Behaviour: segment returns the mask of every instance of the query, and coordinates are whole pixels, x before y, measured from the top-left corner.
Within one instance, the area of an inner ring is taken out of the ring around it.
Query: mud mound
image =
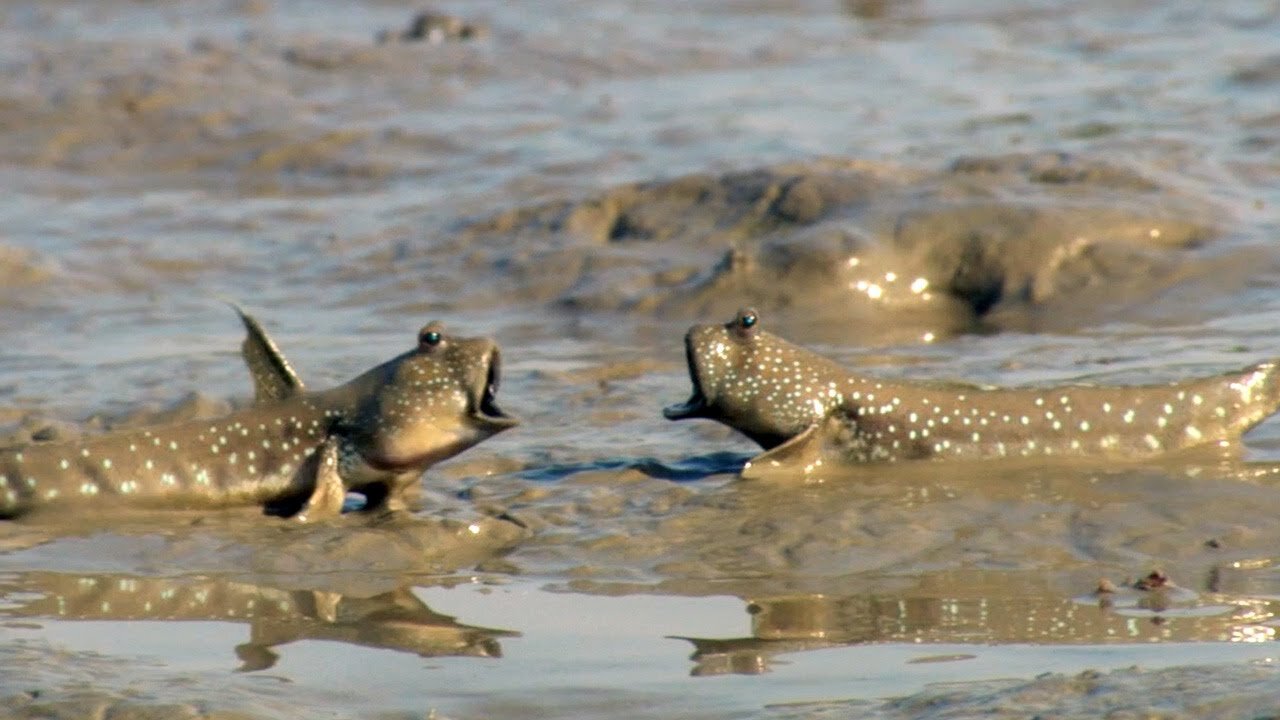
[[[281,42],[248,37],[237,41],[200,39],[191,42],[142,45],[105,42],[34,44],[27,54],[4,64],[15,81],[0,92],[0,126],[11,140],[0,152],[0,162],[20,167],[62,170],[123,179],[136,186],[151,183],[229,186],[253,192],[362,188],[424,169],[441,144],[419,134],[387,126],[376,128],[352,121],[366,110],[358,98],[343,110],[326,98],[339,72],[350,82],[403,97],[406,88],[391,88],[411,49],[297,36]]]
[[[1226,232],[1219,214],[1206,201],[1177,193],[1138,172],[1094,159],[1048,154],[959,159],[941,172],[925,173],[852,161],[823,160],[720,175],[693,175],[669,181],[623,185],[591,198],[507,211],[462,227],[462,242],[475,243],[471,262],[484,265],[520,296],[576,309],[640,312],[687,319],[728,316],[738,305],[751,304],[787,319],[856,330],[887,323],[917,336],[983,329],[1071,327],[1101,319],[1207,269],[1198,263],[1197,250]]]
[[[953,720],[972,718],[1048,716],[1065,719],[1105,717],[1236,718],[1261,718],[1269,716],[1279,698],[1275,688],[1276,670],[1273,666],[1240,665],[1223,667],[1188,667],[1157,670],[1128,669],[1106,673],[1087,671],[1074,675],[1048,674],[1031,681],[1004,681],[932,688],[873,709],[834,702],[820,708],[811,704],[801,712],[788,709],[769,716],[777,719],[845,717],[852,711],[865,718],[946,718]]]

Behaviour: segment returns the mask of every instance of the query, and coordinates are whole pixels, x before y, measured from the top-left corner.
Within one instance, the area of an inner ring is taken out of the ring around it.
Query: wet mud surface
[[[1180,455],[1135,464],[987,463],[867,466],[811,479],[737,480],[755,445],[711,421],[664,422],[660,408],[689,394],[681,337],[690,322],[721,322],[751,304],[773,331],[868,375],[1007,385],[1152,383],[1206,375],[1280,355],[1280,288],[1276,9],[1266,2],[1109,4],[907,2],[581,3],[330,4],[233,0],[211,3],[9,2],[0,21],[0,245],[0,432],[6,441],[55,440],[227,412],[252,395],[230,298],[260,318],[311,388],[335,385],[396,352],[429,319],[503,346],[501,401],[523,424],[429,470],[409,511],[296,526],[249,510],[39,513],[0,526],[0,717],[546,717],[1243,717],[1259,717],[1276,703],[1272,657],[1280,593],[1280,434],[1273,420],[1253,431],[1239,457]],[[1172,583],[1141,591],[1132,584],[1158,568]]]
[[[623,311],[689,319],[731,317],[740,298],[749,298],[800,337],[860,337],[868,344],[931,338],[981,330],[1066,331],[1113,318],[1201,272],[1234,272],[1197,254],[1225,232],[1212,211],[1131,171],[1062,154],[961,158],[940,172],[916,173],[892,166],[858,162],[822,161],[717,176],[691,175],[668,182],[622,186],[588,199],[510,211],[463,228],[463,241],[515,247],[490,259],[506,294],[591,311]],[[892,328],[885,327],[886,313],[896,318]]]

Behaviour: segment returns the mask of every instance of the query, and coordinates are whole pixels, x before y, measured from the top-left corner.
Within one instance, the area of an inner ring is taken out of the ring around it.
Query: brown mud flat
[[[620,186],[595,197],[508,211],[463,227],[459,237],[474,248],[465,262],[489,266],[491,276],[504,280],[505,294],[534,301],[551,301],[580,311],[641,313],[690,320],[729,317],[744,297],[802,337],[858,337],[867,344],[935,338],[979,330],[1066,331],[1112,319],[1181,283],[1245,269],[1247,257],[1209,260],[1197,253],[1226,233],[1219,212],[1136,172],[1101,160],[1048,153],[959,159],[940,171],[928,172],[860,161],[830,159],[721,175],[693,175],[673,180]]]
[[[267,522],[255,512],[38,516],[0,527],[0,714],[18,717],[295,717],[302,715],[497,717],[938,717],[1118,714],[1258,718],[1275,704],[1272,652],[1280,592],[1276,423],[1253,432],[1245,459],[1178,458],[1145,464],[870,467],[816,483],[746,483],[733,477],[753,446],[711,423],[665,424],[658,409],[688,391],[679,339],[690,322],[726,321],[739,306],[755,304],[771,329],[873,373],[1012,385],[1173,380],[1280,356],[1276,75],[1280,18],[1267,2],[1078,3],[828,2],[667,3],[559,0],[440,7],[462,22],[416,26],[414,8],[387,2],[16,2],[0,23],[0,276],[0,421],[8,438],[63,437],[226,410],[247,388],[224,296],[253,308],[316,387],[352,374],[428,320],[499,339],[504,351],[504,395],[526,426],[429,471],[411,517],[348,516],[315,528]],[[1186,592],[1169,597],[1092,597],[1099,579],[1144,575],[1160,567]]]
[[[1275,687],[1277,669],[1269,664],[1230,667],[1190,667],[1151,671],[1132,669],[1108,672],[1088,671],[1072,676],[1052,674],[1029,681],[1006,681],[945,686],[881,704],[816,703],[774,708],[765,717],[789,720],[858,717],[880,719],[915,718],[919,719],[1014,718],[1049,716],[1066,720],[1104,717],[1249,718],[1269,717],[1280,700]]]
[[[778,704],[766,708],[759,717],[781,720],[820,720],[851,717],[902,719],[1024,718],[1033,715],[1085,720],[1110,714],[1211,720],[1266,718],[1280,700],[1275,687],[1277,669],[1272,664],[1189,667],[1157,670],[1126,669],[1108,672],[1088,671],[1073,675],[1048,674],[1031,681],[1010,680],[945,684],[911,695],[882,702],[832,700]],[[87,689],[32,690],[4,697],[0,718],[19,720],[54,717],[105,717],[133,720],[161,717],[178,719],[245,720],[294,717],[299,708],[283,692],[271,699],[254,698],[255,710],[244,710],[224,691],[208,691],[221,699],[201,702],[164,702],[140,696]],[[23,667],[42,653],[26,648],[6,648],[6,666]],[[55,662],[73,666],[101,665],[102,659],[51,654],[40,657],[40,662]],[[662,717],[645,713],[634,714],[635,708],[622,703],[614,709],[635,717]],[[380,714],[383,718],[418,717],[427,710]],[[609,714],[607,703],[595,710]],[[440,712],[433,717],[452,717]]]
[[[390,315],[431,309],[494,314],[514,305],[568,323],[597,323],[596,318],[650,319],[667,336],[686,323],[729,317],[746,301],[797,340],[839,343],[854,337],[861,346],[932,342],[972,333],[1079,333],[1115,323],[1179,324],[1194,319],[1247,287],[1260,268],[1276,271],[1275,258],[1250,244],[1254,231],[1212,200],[1160,182],[1158,176],[1092,156],[1048,153],[961,157],[938,170],[851,159],[818,159],[719,175],[704,174],[618,186],[595,195],[502,211],[480,219],[443,221],[438,235],[398,229],[325,247],[326,262],[308,269],[315,282],[363,287],[349,303],[372,302]],[[74,290],[80,275],[14,249],[11,264],[0,269],[25,302]],[[191,276],[194,264],[157,258],[151,266],[154,278]],[[423,282],[440,301],[390,300]],[[120,267],[119,285],[132,285],[134,270]]]

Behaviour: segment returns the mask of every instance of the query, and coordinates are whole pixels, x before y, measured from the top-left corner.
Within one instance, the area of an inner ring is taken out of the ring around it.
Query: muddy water
[[[215,414],[250,394],[228,297],[259,315],[312,388],[334,384],[403,349],[427,319],[498,338],[504,348],[503,404],[526,423],[430,471],[413,520],[349,517],[316,528],[273,525],[252,513],[42,516],[0,526],[0,688],[7,714],[257,717],[442,715],[452,717],[968,717],[996,709],[1077,715],[1183,707],[1191,717],[1254,716],[1274,703],[1280,428],[1262,425],[1242,459],[1185,457],[1139,466],[990,465],[871,468],[809,484],[733,480],[753,446],[711,423],[665,423],[658,409],[688,393],[679,338],[685,327],[754,304],[770,328],[869,373],[1007,384],[1146,382],[1224,370],[1280,354],[1277,160],[1280,14],[1271,2],[1073,3],[1028,2],[458,3],[440,7],[480,29],[411,41],[413,11],[402,4],[235,0],[214,3],[9,2],[0,16],[0,338],[0,417],[10,438],[49,428],[68,435],[170,417]],[[1096,597],[1097,580],[1140,577],[1159,566],[1177,587]],[[495,519],[508,511],[528,530]]]

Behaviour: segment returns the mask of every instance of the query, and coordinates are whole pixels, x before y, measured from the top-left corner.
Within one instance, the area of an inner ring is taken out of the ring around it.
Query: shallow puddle
[[[1170,617],[1160,623],[1056,599],[878,598],[879,614],[847,613],[839,625],[777,627],[778,602],[763,612],[735,597],[599,596],[544,590],[526,581],[454,579],[457,585],[404,588],[366,598],[194,579],[165,580],[41,575],[9,578],[3,602],[6,668],[28,681],[23,690],[66,695],[66,688],[89,679],[97,690],[121,693],[144,686],[148,701],[179,700],[279,717],[264,697],[293,704],[296,710],[368,716],[435,711],[446,717],[754,717],[770,707],[833,701],[878,706],[882,698],[914,694],[935,683],[966,683],[1020,676],[1118,668],[1268,662],[1274,657],[1274,601],[1212,608],[1204,615]]]

